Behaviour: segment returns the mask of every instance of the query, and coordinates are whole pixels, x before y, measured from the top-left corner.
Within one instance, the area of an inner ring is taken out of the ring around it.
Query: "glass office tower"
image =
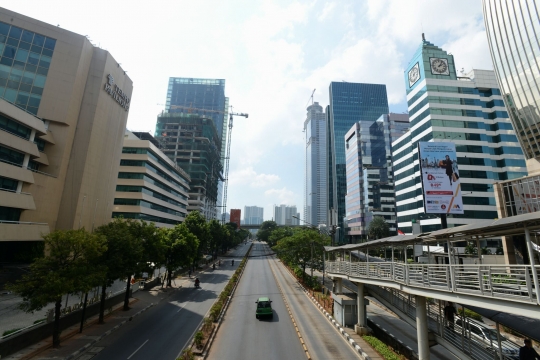
[[[540,21],[536,1],[532,0],[509,1],[493,0],[483,0],[484,19],[488,41],[498,82],[513,125],[527,160],[527,164],[530,175],[540,175],[540,116],[539,112],[540,102],[540,44],[538,39],[540,35]]]
[[[498,181],[518,178],[527,174],[525,160],[508,115],[493,71],[474,69],[469,73],[457,77],[453,56],[430,42],[423,40],[406,69],[404,75],[410,120],[410,131],[392,143],[392,158],[395,183],[398,226],[404,233],[412,233],[412,222],[419,223],[423,232],[438,230],[441,226],[439,218],[431,214],[425,215],[417,147],[418,142],[455,142],[464,209],[464,214],[448,214],[448,227],[474,223],[478,219],[493,219],[498,217],[493,185]]]
[[[345,196],[347,191],[346,180],[345,141],[344,137],[347,131],[358,121],[375,121],[383,114],[388,114],[389,110],[386,89],[386,85],[374,84],[339,82],[331,82],[329,90],[330,104],[327,109],[328,122],[327,139],[328,152],[327,156],[328,196],[328,204],[329,214],[334,209],[337,213],[337,225],[339,227],[335,241],[344,244],[346,231],[345,208]]]

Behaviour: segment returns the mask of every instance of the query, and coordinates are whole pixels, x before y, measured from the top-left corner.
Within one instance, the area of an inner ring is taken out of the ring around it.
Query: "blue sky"
[[[281,0],[247,1],[191,1],[179,0],[132,1],[3,0],[1,6],[89,37],[94,44],[108,50],[135,81],[127,128],[153,132],[157,114],[162,110],[165,100],[167,83],[170,76],[226,79],[226,93],[236,111],[249,113],[249,119],[237,118],[233,127],[228,208],[242,208],[246,205],[264,206],[264,219],[272,218],[272,204],[296,205],[302,214],[304,173],[304,140],[302,131],[306,104],[313,89],[317,89],[314,97],[324,108],[328,103],[328,87],[331,81],[361,82],[386,84],[391,112],[406,112],[403,71],[420,43],[422,31],[426,34],[426,39],[452,53],[458,69],[493,69],[484,28],[480,0],[351,0],[329,1],[314,0],[300,1]]]

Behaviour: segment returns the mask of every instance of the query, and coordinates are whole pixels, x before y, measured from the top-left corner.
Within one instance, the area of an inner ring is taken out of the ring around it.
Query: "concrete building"
[[[386,85],[342,82],[331,82],[329,91],[330,101],[326,111],[328,119],[327,124],[327,187],[327,205],[329,217],[338,223],[333,224],[328,220],[327,225],[335,225],[339,227],[335,241],[339,244],[345,242],[346,236],[346,223],[345,196],[347,191],[346,180],[345,146],[344,139],[345,134],[357,121],[376,121],[381,115],[389,113]],[[337,220],[335,215],[333,211],[337,212]]]
[[[144,220],[149,222],[153,222],[159,227],[171,227],[182,222],[187,214],[189,186],[189,175],[168,158],[159,148],[159,143],[150,133],[126,131],[123,143],[119,172],[116,188],[112,218],[119,217]]]
[[[219,149],[220,142],[213,121],[209,118],[195,114],[183,113],[161,113],[157,119],[155,136],[159,142],[164,153],[168,157],[188,174],[190,178],[190,186],[188,206],[187,211],[199,211],[209,220],[217,218],[218,181],[223,181],[222,173],[221,156]]]
[[[304,220],[312,225],[327,224],[328,218],[327,195],[327,181],[326,140],[326,115],[319,103],[316,102],[307,108],[307,115],[304,124],[304,129],[306,136],[305,183],[304,208]]]
[[[297,208],[295,205],[291,206],[285,205],[274,205],[274,221],[279,225],[300,225],[300,213],[297,212]]]
[[[366,121],[358,121],[345,135],[347,189],[346,202],[346,212],[349,243],[356,243],[367,239],[368,227],[374,216],[382,216],[389,225],[391,235],[395,235],[397,231],[394,184],[392,166],[391,147],[392,141],[398,138],[408,131],[409,125],[409,118],[407,114],[399,114],[391,113],[382,116],[374,122]]]
[[[528,176],[496,183],[495,188],[498,214],[500,218],[539,211],[540,207],[540,80],[540,45],[538,41],[540,30],[540,20],[534,0],[525,0],[513,2],[511,6],[505,2],[493,0],[483,0],[483,9],[487,38],[499,86],[511,120],[527,162]],[[504,237],[503,245],[506,262],[511,264],[522,263],[530,263],[525,238],[520,236]]]
[[[455,142],[464,210],[464,215],[453,214],[448,215],[448,227],[473,223],[479,219],[496,219],[497,215],[493,184],[498,181],[517,178],[527,174],[524,158],[507,112],[493,71],[483,70],[473,70],[469,73],[458,77],[456,73],[453,56],[424,39],[408,66],[405,75],[410,121],[410,131],[392,143],[392,155],[396,194],[397,208],[398,228],[406,233],[412,233],[412,221],[420,224],[422,232],[432,231],[440,228],[440,219],[432,214],[425,216],[417,148],[418,142],[434,141]]]
[[[57,229],[76,229],[84,227],[89,230],[110,221],[123,137],[133,88],[132,82],[109,52],[94,46],[86,37],[5,9],[0,9],[0,262],[31,261],[32,251],[42,245],[42,235]]]
[[[170,77],[168,87],[166,102],[166,111],[170,113],[174,113],[197,114],[212,120],[216,129],[220,143],[218,147],[221,155],[221,168],[224,168],[224,163],[228,126],[229,98],[225,96],[225,79],[210,79],[192,78]],[[221,212],[221,208],[223,196],[223,181],[218,181],[218,192],[216,200],[216,215],[219,220],[222,220]]]
[[[244,211],[244,219],[243,224],[250,225],[257,225],[262,224],[263,220],[264,207],[250,206],[245,206]]]

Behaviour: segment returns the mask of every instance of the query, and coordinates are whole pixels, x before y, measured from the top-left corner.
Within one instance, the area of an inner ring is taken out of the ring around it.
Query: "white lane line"
[[[139,351],[149,340],[148,338],[144,343],[131,354],[127,359],[128,360],[135,355],[135,352],[136,354],[138,350]]]
[[[177,312],[178,313],[185,307],[186,303],[184,303]]]

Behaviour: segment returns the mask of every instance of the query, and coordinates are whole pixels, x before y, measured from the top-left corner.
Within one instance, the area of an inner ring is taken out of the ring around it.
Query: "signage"
[[[459,173],[457,163],[457,157],[454,143],[448,142],[419,142],[418,147],[424,199],[424,209],[426,214],[430,213],[435,214],[464,214],[460,185]]]
[[[130,103],[130,99],[125,92],[124,92],[114,83],[114,79],[112,75],[108,73],[107,78],[107,82],[104,86],[104,90],[112,97],[114,98],[119,105],[127,111],[129,110]]]

